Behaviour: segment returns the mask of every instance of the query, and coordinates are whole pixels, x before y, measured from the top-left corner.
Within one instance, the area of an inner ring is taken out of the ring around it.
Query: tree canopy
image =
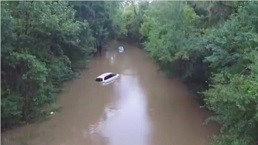
[[[258,82],[257,78],[258,74],[257,70],[258,42],[257,28],[258,2],[160,2],[153,1],[145,14],[143,23],[141,26],[140,31],[144,39],[145,50],[149,52],[150,55],[169,76],[180,76],[185,83],[195,85],[194,91],[200,93],[207,107],[215,113],[215,116],[210,118],[219,122],[222,126],[222,130],[223,134],[217,137],[212,144],[217,145],[244,145],[257,144],[258,136]]]
[[[2,48],[1,57],[1,75],[2,81],[1,90],[1,107],[2,111],[1,120],[2,118],[1,127],[7,127],[25,121],[29,121],[34,118],[43,113],[41,107],[54,101],[61,84],[67,80],[75,77],[81,69],[85,68],[92,54],[96,52],[96,42],[103,42],[108,38],[118,36],[120,28],[118,21],[119,2],[73,2],[53,1],[49,2],[33,1],[27,1],[9,2],[1,2],[2,11],[1,26],[2,31],[1,36],[1,44]]]

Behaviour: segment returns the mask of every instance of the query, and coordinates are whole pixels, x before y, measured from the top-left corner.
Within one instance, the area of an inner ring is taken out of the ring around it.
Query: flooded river
[[[196,99],[189,93],[184,85],[177,80],[169,80],[162,72],[158,72],[158,67],[147,55],[143,50],[127,44],[123,44],[119,42],[113,42],[106,46],[107,51],[103,52],[102,56],[93,58],[89,68],[82,73],[80,78],[69,82],[62,94],[58,97],[57,104],[62,107],[61,112],[54,113],[49,120],[9,130],[2,134],[2,145],[208,145],[213,135],[218,132],[218,126],[215,124],[204,125],[204,121],[210,114],[207,110],[201,109]],[[105,86],[101,85],[94,80],[100,74],[110,71],[119,73],[120,77],[115,82]],[[125,49],[123,53],[119,53],[117,49],[119,45],[123,45]]]

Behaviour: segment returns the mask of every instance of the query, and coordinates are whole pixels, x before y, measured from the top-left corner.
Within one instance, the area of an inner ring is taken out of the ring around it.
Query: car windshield
[[[102,80],[102,78],[96,78],[97,83],[98,82],[101,82]]]

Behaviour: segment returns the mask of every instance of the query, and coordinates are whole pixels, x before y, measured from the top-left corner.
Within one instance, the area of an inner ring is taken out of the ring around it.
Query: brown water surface
[[[59,97],[56,103],[63,107],[60,113],[55,112],[49,120],[9,130],[2,134],[2,144],[5,145],[208,145],[212,135],[218,132],[218,126],[215,124],[203,125],[204,121],[210,114],[207,110],[201,109],[197,101],[187,90],[185,86],[176,79],[170,80],[162,73],[157,71],[158,67],[147,55],[144,51],[131,45],[113,41],[107,46],[107,51],[100,57],[95,57],[92,61],[88,69],[83,72],[80,78],[69,82],[65,90]],[[120,74],[120,78],[113,83],[106,86],[101,85],[94,80],[100,74],[110,71],[115,72]],[[117,49],[119,45],[123,45],[125,49],[124,53],[119,53]]]

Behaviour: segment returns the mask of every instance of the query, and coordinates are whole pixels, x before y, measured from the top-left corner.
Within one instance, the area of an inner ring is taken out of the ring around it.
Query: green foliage
[[[205,101],[210,109],[214,111],[217,115],[215,119],[222,124],[223,131],[229,134],[233,134],[240,139],[235,139],[236,142],[241,142],[243,141],[242,137],[248,138],[248,141],[253,141],[257,140],[258,126],[257,127],[258,120],[257,116],[258,110],[257,106],[258,104],[258,79],[257,70],[255,71],[252,69],[257,69],[257,64],[256,62],[254,67],[256,67],[251,69],[252,73],[251,75],[246,76],[238,74],[232,75],[228,74],[229,80],[225,80],[225,76],[221,76],[221,74],[217,74],[213,79],[213,84],[210,89],[205,92]],[[230,143],[234,145],[234,142]]]
[[[258,121],[257,115],[258,111],[258,67],[257,61],[258,49],[258,38],[256,26],[257,22],[257,13],[258,3],[254,2],[249,2],[239,7],[238,15],[233,17],[218,28],[211,31],[207,38],[207,47],[210,47],[213,53],[209,56],[207,56],[205,60],[209,62],[214,74],[212,78],[212,82],[209,89],[204,92],[206,102],[208,107],[216,113],[215,119],[222,124],[222,128],[226,135],[219,137],[215,144],[253,144],[257,141]],[[233,141],[230,137],[235,138]]]
[[[84,68],[88,63],[91,55],[95,52],[94,47],[96,41],[103,41],[112,35],[119,35],[117,28],[120,28],[119,21],[123,17],[117,17],[121,11],[119,2],[69,2],[57,1],[50,2],[37,1],[39,2],[32,1],[24,2],[20,1],[18,2],[2,2],[1,32],[1,76],[2,80],[1,84],[1,111],[2,109],[1,124],[2,127],[9,127],[23,121],[29,121],[41,114],[43,105],[52,103],[56,98],[56,94],[58,93],[63,82],[76,77],[78,71]]]
[[[4,94],[8,92],[3,92],[3,90],[2,89],[1,98],[1,121],[2,125],[6,126],[9,125],[13,125],[15,124],[22,119],[22,108],[23,104],[22,101],[22,97],[17,95],[18,94],[9,94],[8,97],[2,97],[8,95]]]
[[[162,70],[172,76],[176,75],[189,84],[195,83],[195,91],[201,91],[201,94],[207,107],[215,113],[215,116],[210,118],[219,122],[222,126],[223,134],[215,138],[212,144],[217,145],[242,145],[257,144],[258,124],[258,65],[257,61],[258,51],[258,28],[257,26],[258,2],[152,2],[144,17],[144,21],[141,27],[140,32],[145,40],[145,48],[153,59],[156,60]]]
[[[149,3],[146,1],[138,1],[140,2],[132,1],[128,1],[125,3],[124,10],[122,16],[122,20],[121,24],[124,29],[125,27],[125,31],[123,31],[121,38],[131,41],[132,42],[142,43],[143,39],[140,33],[140,29],[143,22],[144,16],[145,13],[149,6]]]
[[[77,20],[82,21],[87,20],[88,24],[92,31],[92,34],[95,39],[96,44],[98,45],[103,43],[108,39],[106,38],[114,37],[112,38],[118,37],[123,30],[123,28],[120,22],[122,18],[120,14],[121,12],[120,2],[114,1],[107,2],[105,1],[94,1],[96,2],[90,1],[82,1],[80,2],[70,2],[70,4],[75,8],[73,9],[77,10],[76,15]]]
[[[1,126],[5,128],[23,121],[28,121],[35,117],[40,112],[41,108],[44,104],[54,102],[58,89],[64,81],[68,80],[75,77],[75,72],[85,67],[92,52],[94,52],[94,40],[91,29],[87,21],[76,21],[75,16],[76,11],[66,2],[32,2],[2,2],[1,7],[2,16],[1,27],[2,31],[1,36],[1,60],[1,75],[2,81],[1,90],[1,108],[2,112],[1,121]]]
[[[207,52],[198,48],[198,43],[195,43],[200,34],[201,30],[196,27],[199,17],[195,14],[194,10],[190,7],[184,2],[157,2],[152,4],[150,8],[146,13],[144,20],[145,20],[141,28],[141,32],[144,37],[146,37],[147,41],[145,41],[145,49],[149,52],[151,57],[155,59],[160,65],[162,70],[163,70],[169,74],[181,74],[181,77],[186,80],[189,78],[198,79],[196,75],[201,73],[199,72],[206,68],[206,65],[202,61],[202,59]],[[203,53],[196,53],[196,51],[200,51]],[[208,73],[204,71],[203,74]]]
[[[106,2],[109,15],[109,19],[113,20],[112,21],[111,25],[111,29],[109,31],[111,37],[114,38],[118,38],[125,34],[126,34],[126,28],[125,24],[121,22],[123,20],[123,16],[121,14],[122,10],[123,11],[122,7],[121,2],[113,1],[109,1],[111,2]]]

